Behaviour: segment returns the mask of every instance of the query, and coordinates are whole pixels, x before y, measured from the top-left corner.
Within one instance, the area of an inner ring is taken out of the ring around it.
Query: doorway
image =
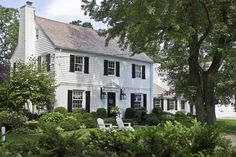
[[[108,114],[109,117],[117,115],[116,114],[111,112],[112,107],[115,107],[116,105],[116,93],[108,93],[108,97],[107,102],[108,100],[107,104]]]

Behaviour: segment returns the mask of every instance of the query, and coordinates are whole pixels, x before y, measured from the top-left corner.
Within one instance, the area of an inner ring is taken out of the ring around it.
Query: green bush
[[[64,115],[58,112],[49,112],[51,113],[47,113],[40,117],[39,122],[53,122],[58,123],[62,120],[63,120]]]
[[[5,126],[7,130],[11,130],[17,128],[18,128],[24,125],[24,124],[27,120],[27,118],[23,115],[19,113],[15,112],[13,112],[1,111],[0,114],[0,126]]]
[[[74,109],[73,112],[74,113],[81,113],[79,114],[89,113],[83,108],[76,108],[78,109]]]
[[[100,118],[106,118],[108,116],[106,110],[107,109],[102,108],[98,108],[97,111],[97,117]]]
[[[127,108],[125,112],[125,118],[130,119],[135,118],[135,110],[132,108]]]
[[[97,123],[96,118],[91,117],[87,117],[89,118],[83,119],[82,124],[83,124],[88,128],[96,128],[97,127]]]
[[[27,110],[23,110],[23,115],[25,115],[28,119],[28,120],[32,121],[30,120],[38,120],[40,116],[39,114],[30,112]]]
[[[105,123],[109,123],[115,125],[117,125],[115,117],[108,117],[110,118],[105,118],[104,121]]]
[[[154,107],[152,111],[152,113],[157,114],[162,114],[163,112],[162,108],[160,107]]]
[[[77,120],[75,117],[71,116],[69,116],[65,117],[61,122],[60,120],[59,126],[65,130],[65,131],[69,131],[79,129],[80,127],[80,122],[78,121]]]
[[[136,122],[143,123],[145,120],[146,112],[147,112],[145,108],[141,107],[143,108],[137,109],[135,109],[135,119],[138,121]]]
[[[64,115],[68,113],[66,109],[67,108],[62,107],[58,107],[54,109],[53,112],[58,112]]]
[[[149,114],[148,113],[145,117],[145,124],[150,125],[156,125],[160,123],[161,121],[160,116],[153,113]]]
[[[175,117],[177,117],[186,118],[187,116],[184,111],[178,111],[175,113]]]

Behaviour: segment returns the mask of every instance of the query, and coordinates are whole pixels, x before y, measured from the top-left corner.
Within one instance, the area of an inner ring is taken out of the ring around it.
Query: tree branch
[[[207,16],[208,25],[204,33],[200,38],[197,44],[197,46],[201,47],[200,46],[202,42],[203,42],[210,32],[210,31],[212,27],[212,23],[210,18],[209,11],[206,5],[206,3],[202,2],[204,3],[202,3]]]

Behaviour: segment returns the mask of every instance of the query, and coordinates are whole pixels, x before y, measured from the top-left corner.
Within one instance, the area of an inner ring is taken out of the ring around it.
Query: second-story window
[[[145,65],[142,65],[132,64],[132,78],[138,78],[145,79],[146,77],[145,69]]]
[[[75,56],[74,70],[77,71],[83,71],[83,57],[79,56]]]
[[[108,61],[108,75],[114,75],[115,73],[115,63],[112,61]]]
[[[114,75],[118,77],[120,76],[120,62],[110,61],[108,60],[104,60],[104,75]]]
[[[140,65],[135,65],[135,77],[137,78],[141,78],[142,76],[142,66]]]

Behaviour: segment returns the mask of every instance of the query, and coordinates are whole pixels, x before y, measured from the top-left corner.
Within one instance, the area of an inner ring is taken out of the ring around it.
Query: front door
[[[108,116],[115,116],[115,114],[113,113],[111,113],[112,106],[113,107],[117,106],[116,105],[116,94],[114,93],[108,93],[108,99],[106,100],[108,100],[107,104],[108,112]]]

